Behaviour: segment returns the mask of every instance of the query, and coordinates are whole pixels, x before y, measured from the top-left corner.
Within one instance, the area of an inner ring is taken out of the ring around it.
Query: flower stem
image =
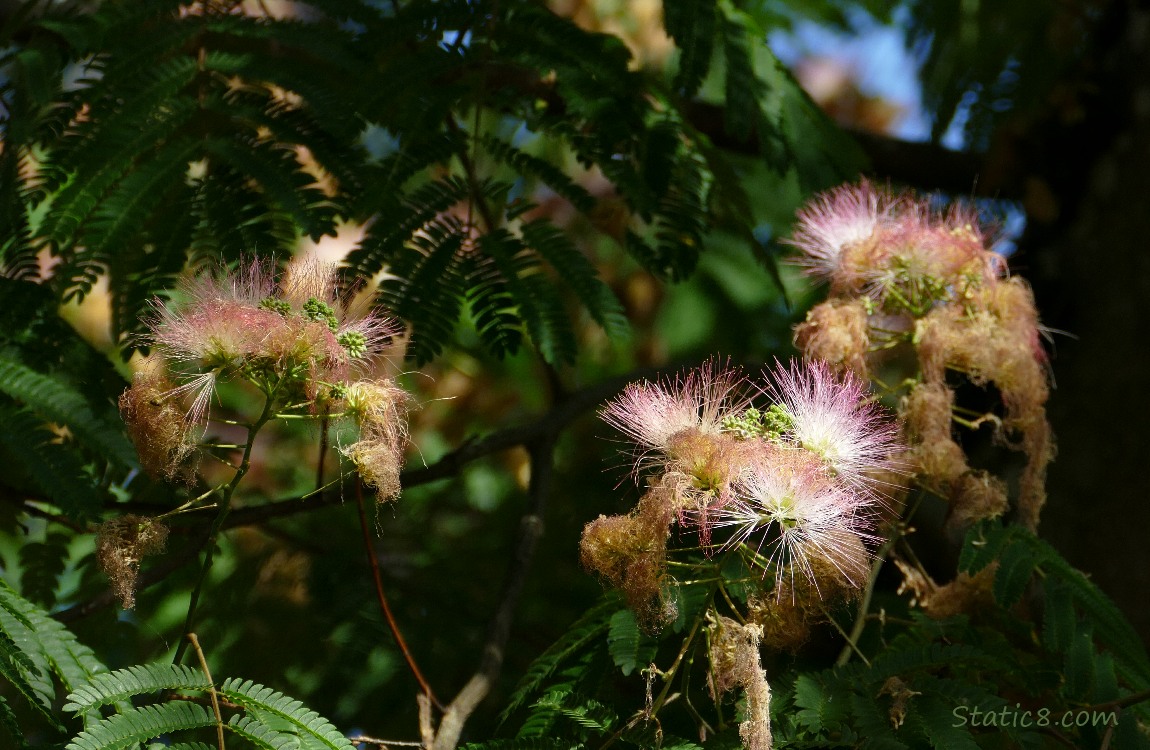
[[[890,539],[885,542],[876,553],[859,605],[855,621],[849,634],[844,634],[846,642],[836,661],[835,667],[844,666],[850,659],[853,654],[857,653],[863,661],[869,665],[865,657],[859,649],[857,644],[865,627],[868,613],[875,585],[886,558],[895,544],[904,535],[901,527],[895,530]]]
[[[179,664],[189,642],[188,635],[192,633],[199,599],[213,562],[217,539],[230,510],[232,498],[238,485],[250,468],[250,459],[256,436],[259,431],[272,415],[274,388],[266,393],[264,405],[261,414],[248,428],[248,432],[241,461],[229,483],[223,487],[217,513],[208,534],[204,561],[201,567],[200,573],[190,598],[181,640],[172,662]]]

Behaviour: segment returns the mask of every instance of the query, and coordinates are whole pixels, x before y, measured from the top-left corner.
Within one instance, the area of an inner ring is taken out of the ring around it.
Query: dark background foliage
[[[579,2],[326,2],[292,6],[273,22],[260,4],[105,3],[4,3],[3,149],[0,153],[0,446],[4,573],[24,596],[48,608],[114,667],[167,657],[178,634],[206,522],[176,523],[167,554],[146,565],[137,610],[121,613],[92,563],[89,523],[116,513],[168,509],[180,492],[138,477],[114,407],[151,298],[169,294],[179,272],[235,261],[247,253],[291,255],[302,243],[357,225],[363,237],[345,258],[345,284],[376,284],[375,299],[411,327],[403,363],[391,364],[420,401],[402,499],[379,510],[375,547],[396,616],[430,681],[446,700],[473,674],[499,604],[518,602],[492,705],[501,707],[527,665],[599,596],[599,584],[577,566],[577,537],[587,520],[632,506],[611,434],[593,418],[594,407],[635,375],[648,375],[719,352],[755,366],[790,351],[790,326],[819,294],[778,263],[793,210],[811,193],[864,173],[882,182],[1021,208],[1027,220],[1011,265],[1033,283],[1051,338],[1052,420],[1059,444],[1041,534],[1115,599],[1150,641],[1145,486],[1150,263],[1142,250],[1150,221],[1147,11],[1121,2],[909,2],[894,13],[877,3],[669,3],[649,20]],[[415,725],[415,686],[380,618],[348,489],[296,500],[315,486],[315,431],[284,429],[261,442],[244,507],[235,512],[202,612],[201,636],[218,672],[251,678],[298,696],[342,727],[358,721],[368,733],[406,737]],[[826,116],[764,44],[766,33],[809,19],[848,31],[862,14],[899,24],[922,53],[922,86],[934,138],[914,144],[871,130],[862,110]],[[546,519],[530,568],[514,566],[525,516]],[[59,311],[86,330],[77,302],[107,305],[98,335],[79,336]],[[961,112],[965,150],[945,150],[937,140]],[[554,471],[545,495],[526,480],[544,452]],[[469,736],[489,737],[498,719],[491,709],[468,723]],[[957,555],[957,541],[928,538],[941,565]],[[521,595],[509,600],[508,570],[526,574]],[[224,392],[223,409],[243,412],[243,392]]]

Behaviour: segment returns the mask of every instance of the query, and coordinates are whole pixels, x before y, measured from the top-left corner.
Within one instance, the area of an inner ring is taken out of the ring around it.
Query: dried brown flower
[[[951,583],[936,588],[929,600],[923,606],[928,616],[935,619],[944,619],[959,614],[972,614],[990,607],[993,603],[993,584],[998,567],[996,560],[973,575],[961,571]]]
[[[648,629],[655,629],[674,617],[675,613],[667,606],[662,592],[665,576],[666,544],[675,515],[670,491],[660,487],[647,492],[631,514],[620,516],[601,516],[585,527],[580,545],[581,561],[586,568],[596,571],[609,584],[621,590],[641,625]]]
[[[863,298],[844,299],[832,298],[810,309],[805,322],[796,326],[794,336],[795,345],[807,360],[823,360],[838,372],[849,371],[864,379],[868,377],[867,353],[870,346],[869,317]]]
[[[192,424],[175,391],[176,387],[159,368],[153,367],[137,373],[131,386],[120,396],[119,407],[130,437],[137,450],[143,469],[152,477],[170,479],[190,479],[193,470],[185,461],[195,448],[189,440]]]
[[[401,488],[399,478],[407,436],[407,415],[409,395],[389,380],[355,382],[347,385],[343,408],[358,422],[361,439],[341,449],[356,467],[361,477],[366,484],[376,489],[380,500],[391,500],[399,495]]]
[[[1004,482],[984,471],[970,471],[952,483],[950,494],[950,508],[947,524],[953,528],[964,529],[971,524],[985,519],[996,518],[1002,515],[1008,507],[1007,490]]]
[[[112,589],[124,609],[133,609],[135,602],[135,592],[140,563],[143,557],[161,552],[164,548],[169,531],[163,523],[151,518],[129,514],[105,522],[99,526],[96,549],[97,563],[110,580]]]
[[[746,715],[740,726],[740,736],[746,750],[770,750],[773,743],[769,713],[770,689],[761,663],[759,649],[763,634],[762,628],[755,624],[742,625],[729,618],[721,616],[712,624],[710,647],[712,695],[716,698],[736,686],[742,687],[746,696]]]
[[[945,486],[968,471],[966,456],[952,436],[952,411],[954,403],[954,393],[945,384],[932,382],[916,384],[903,401],[900,410],[912,445],[911,456],[922,478],[935,481]]]

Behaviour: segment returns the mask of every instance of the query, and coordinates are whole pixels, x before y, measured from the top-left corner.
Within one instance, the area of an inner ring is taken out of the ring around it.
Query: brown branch
[[[489,693],[501,670],[513,618],[536,550],[544,532],[544,518],[553,470],[553,454],[558,434],[554,431],[529,444],[530,476],[528,508],[521,521],[518,543],[503,588],[497,609],[491,619],[478,669],[445,709],[431,750],[453,750],[456,746],[465,722]]]
[[[843,128],[844,132],[854,140],[868,158],[873,176],[928,190],[940,190],[958,195],[992,196],[999,198],[1019,198],[1017,186],[1002,177],[991,180],[981,178],[987,170],[988,154],[954,151],[934,143],[908,141],[857,129]],[[732,137],[727,131],[723,107],[703,102],[690,102],[682,108],[692,127],[707,137],[714,145],[727,151],[750,156],[761,156],[760,140],[754,132],[743,138]]]
[[[419,748],[424,747],[424,743],[417,741],[408,741],[384,740],[361,735],[355,735],[347,738],[350,743],[355,744],[364,744],[377,746],[381,750],[387,750],[388,747],[415,747]]]
[[[533,421],[499,430],[479,439],[470,439],[428,466],[404,471],[400,478],[402,487],[406,489],[455,476],[468,464],[486,456],[529,444],[546,435],[557,433],[588,410],[620,392],[628,383],[637,379],[655,377],[666,370],[651,368],[641,368],[622,375],[607,379],[569,394],[557,405]],[[342,503],[345,497],[337,490],[317,495],[312,495],[233,510],[224,528],[252,525],[275,518],[292,515]]]
[[[372,574],[377,597],[382,613],[409,668],[426,696],[438,707],[442,708],[431,687],[419,668],[400,630],[397,622],[391,610],[383,589],[382,579],[366,513],[361,481],[356,478],[356,497],[358,512],[365,548]]]
[[[502,451],[529,444],[545,436],[557,434],[585,412],[620,392],[630,382],[643,378],[651,379],[680,367],[639,368],[568,393],[548,411],[532,421],[496,431],[480,439],[470,439],[428,466],[402,472],[401,483],[404,488],[410,488],[457,475],[468,463]],[[345,498],[339,490],[316,495],[312,494],[259,506],[232,509],[224,525],[225,529],[258,524],[274,519],[317,510],[341,504]],[[197,540],[183,548],[178,555],[168,555],[140,574],[137,590],[143,590],[161,581],[196,558],[209,537],[206,527]],[[101,610],[114,603],[115,598],[109,589],[53,615],[54,619],[64,623],[74,622]]]

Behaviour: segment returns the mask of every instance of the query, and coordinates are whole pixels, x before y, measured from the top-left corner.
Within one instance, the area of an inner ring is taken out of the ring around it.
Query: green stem
[[[712,588],[707,606],[703,608],[697,616],[690,632],[686,638],[680,651],[671,666],[665,673],[665,685],[653,703],[650,714],[652,717],[656,716],[667,699],[674,677],[691,646],[702,622],[705,618],[706,613],[713,605],[713,598],[716,590]]]
[[[886,557],[896,542],[902,538],[903,532],[899,527],[877,552],[859,605],[858,612],[850,633],[844,635],[847,641],[836,662],[836,666],[842,666],[846,664],[853,653],[858,653],[865,663],[869,664],[858,648],[857,643],[862,634],[866,624],[868,612],[876,582]]]
[[[257,433],[272,416],[272,411],[274,388],[266,393],[264,405],[260,416],[248,428],[248,434],[241,461],[229,483],[223,487],[221,500],[218,505],[218,511],[210,529],[206,542],[205,557],[196,583],[191,594],[181,640],[172,662],[179,664],[189,642],[188,635],[192,632],[199,599],[213,562],[216,543],[220,532],[231,508],[231,500],[238,485],[250,468],[251,455]]]
[[[683,645],[670,668],[664,672],[658,672],[664,678],[664,686],[657,697],[650,706],[648,710],[640,711],[638,715],[627,724],[617,730],[600,745],[598,750],[606,750],[621,738],[625,732],[634,727],[638,721],[657,721],[657,715],[667,700],[671,687],[685,656],[688,654],[700,625],[705,618],[707,613],[713,606],[716,589],[712,588],[709,594],[709,599],[707,604],[696,618],[690,632],[684,640]]]

